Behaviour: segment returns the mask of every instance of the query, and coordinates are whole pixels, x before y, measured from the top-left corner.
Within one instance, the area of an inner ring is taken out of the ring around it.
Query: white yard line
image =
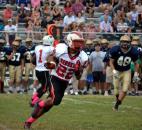
[[[64,100],[71,101],[75,103],[76,104],[94,104],[100,106],[110,105],[110,108],[113,103],[114,105],[114,102],[110,103],[111,102],[97,102],[93,101],[95,102],[91,101],[86,101],[78,99],[76,99],[69,97],[64,97]],[[122,105],[122,107],[135,110],[138,111],[142,111],[142,108],[138,107],[134,107],[129,105]]]

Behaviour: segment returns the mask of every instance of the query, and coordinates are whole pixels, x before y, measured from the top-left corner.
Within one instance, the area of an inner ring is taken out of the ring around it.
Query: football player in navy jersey
[[[34,54],[35,46],[34,44],[33,46],[32,39],[30,38],[26,38],[25,43],[25,50],[24,57],[25,71],[25,77],[23,81],[24,88],[24,92],[27,92],[28,87],[27,89],[27,87],[29,79],[30,72],[32,72],[34,68],[33,67],[32,62],[31,64],[32,55]]]
[[[87,54],[83,51],[82,52],[82,47],[84,43],[84,40],[79,33],[74,33],[76,32],[67,35],[67,45],[63,43],[58,44],[55,48],[55,52],[53,56],[49,58],[47,62],[45,65],[48,69],[50,68],[51,69],[52,67],[51,76],[51,83],[52,83],[49,89],[49,95],[46,99],[38,101],[35,105],[34,110],[30,118],[27,119],[24,126],[25,129],[29,130],[32,123],[34,122],[41,116],[46,112],[47,112],[55,105],[59,105],[61,102],[64,95],[65,90],[67,87],[69,83],[69,81],[72,77],[74,73],[75,74],[78,80],[81,77],[82,71],[87,65],[88,63],[88,58]]]
[[[129,36],[125,35],[120,38],[120,45],[115,46],[110,49],[110,65],[113,71],[113,77],[114,93],[116,97],[116,102],[114,106],[113,110],[118,110],[119,106],[122,102],[126,95],[131,82],[131,76],[130,65],[132,61],[133,63],[134,61],[135,65],[134,79],[138,78],[138,71],[139,65],[136,61],[138,60],[139,54],[137,49],[136,48],[131,46],[131,40]],[[121,82],[122,88],[120,92],[119,91],[119,86]]]
[[[10,46],[7,52],[8,61],[9,67],[9,74],[10,78],[9,85],[10,85],[9,89],[9,93],[13,93],[14,91],[14,81],[16,85],[16,90],[19,94],[20,91],[21,93],[20,86],[22,75],[22,74],[24,67],[24,62],[23,58],[24,56],[24,52],[20,45],[21,44],[17,41],[13,41],[11,48]]]
[[[4,83],[6,68],[6,59],[7,61],[6,54],[7,49],[5,46],[4,48],[5,42],[3,39],[0,39],[0,93],[4,93]]]

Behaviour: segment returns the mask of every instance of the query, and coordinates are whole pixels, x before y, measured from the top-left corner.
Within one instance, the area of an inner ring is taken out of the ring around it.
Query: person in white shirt
[[[68,15],[65,16],[63,20],[63,25],[66,26],[67,26],[73,22],[75,22],[76,21],[75,16],[74,16],[72,11],[71,10],[68,14]]]
[[[9,18],[8,23],[4,28],[4,30],[5,32],[7,45],[11,45],[15,38],[15,35],[17,31],[17,25],[15,25],[11,22],[13,22],[11,18],[10,20]]]

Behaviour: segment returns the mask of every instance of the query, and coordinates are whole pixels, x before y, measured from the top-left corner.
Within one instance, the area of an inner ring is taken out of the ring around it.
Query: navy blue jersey
[[[130,65],[132,61],[135,62],[139,57],[139,53],[137,49],[138,48],[133,47],[126,53],[122,52],[121,48],[119,47],[121,46],[115,46],[110,49],[109,57],[113,59],[114,59],[114,66],[116,70],[121,71],[126,71],[130,69]]]
[[[30,58],[31,60],[31,56],[33,56],[35,49],[35,45],[34,45],[30,48],[26,48],[28,47],[24,46],[25,48],[24,47],[25,56],[24,54],[24,59],[25,63],[30,63],[31,62]]]
[[[109,57],[110,49],[108,49],[103,60],[103,62],[107,62],[108,64],[109,60]]]
[[[9,65],[19,66],[21,63],[21,59],[23,59],[24,55],[24,51],[22,47],[19,47],[15,53],[14,54],[11,60],[9,60],[8,64],[9,62]],[[11,55],[12,52],[13,54],[13,48],[11,47],[9,47],[8,51],[6,53],[7,55]]]
[[[6,53],[8,49],[7,47],[3,47],[1,48],[0,49],[0,62],[6,62],[7,58],[6,57]]]

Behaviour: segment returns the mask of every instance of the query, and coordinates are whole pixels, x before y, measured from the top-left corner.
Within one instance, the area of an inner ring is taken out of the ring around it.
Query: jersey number
[[[42,49],[40,49],[39,52],[39,58],[38,62],[41,63],[42,63]]]
[[[4,58],[5,55],[5,52],[0,52],[0,58],[1,60],[5,60],[5,56]]]
[[[67,71],[67,67],[62,65],[63,64],[59,64],[58,69],[57,67],[57,71],[56,71],[59,76],[64,78],[67,79],[71,79],[74,69],[68,69]]]
[[[117,61],[117,64],[120,66],[126,66],[130,64],[131,62],[131,58],[129,57],[120,56]]]
[[[17,54],[14,54],[11,60],[12,61],[20,61],[20,53],[15,53]]]

